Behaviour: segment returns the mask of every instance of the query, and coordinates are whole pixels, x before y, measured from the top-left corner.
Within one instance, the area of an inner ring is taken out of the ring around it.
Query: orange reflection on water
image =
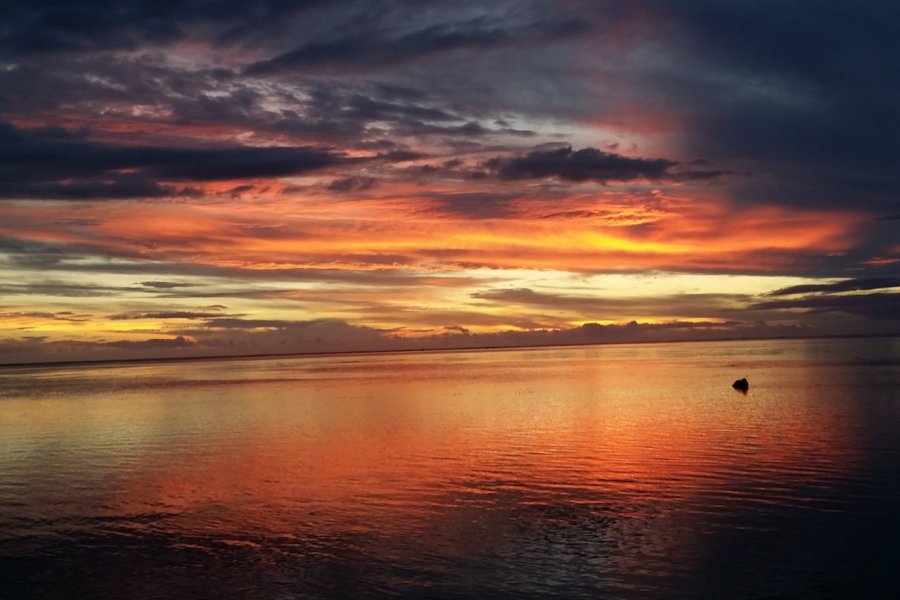
[[[665,360],[608,359],[598,350],[560,350],[558,359],[547,351],[516,351],[485,354],[453,364],[438,354],[409,358],[375,358],[359,373],[326,372],[328,379],[217,386],[175,401],[167,390],[151,401],[194,418],[165,421],[165,425],[183,430],[157,433],[174,441],[138,467],[114,510],[135,513],[162,508],[174,514],[172,524],[210,535],[228,536],[376,531],[383,535],[414,531],[420,533],[470,519],[488,519],[495,534],[503,536],[522,510],[571,511],[618,520],[660,518],[783,500],[792,487],[821,486],[854,463],[853,444],[844,416],[808,404],[808,396],[788,397],[778,391],[779,381],[763,382],[746,397],[734,392],[716,369]],[[790,501],[803,503],[802,493]]]

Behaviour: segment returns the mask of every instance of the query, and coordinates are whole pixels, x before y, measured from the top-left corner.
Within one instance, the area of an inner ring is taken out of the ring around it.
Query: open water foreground
[[[517,598],[896,598],[900,585],[900,338],[693,343],[0,368],[0,598],[100,599]],[[733,380],[746,376],[751,384],[746,396],[730,387]]]

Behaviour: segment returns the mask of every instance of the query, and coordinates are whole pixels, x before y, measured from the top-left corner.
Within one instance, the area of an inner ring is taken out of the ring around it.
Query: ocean
[[[895,598],[900,585],[900,338],[741,341],[36,366],[0,367],[0,598],[104,599],[513,598]],[[743,376],[751,383],[746,394],[731,388]]]

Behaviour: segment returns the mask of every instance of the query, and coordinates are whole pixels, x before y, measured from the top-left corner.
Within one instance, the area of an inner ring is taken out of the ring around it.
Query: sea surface
[[[900,587],[900,338],[688,343],[0,368],[0,598],[96,599],[515,598],[897,598]],[[730,383],[746,375],[751,385],[747,394],[733,390]]]

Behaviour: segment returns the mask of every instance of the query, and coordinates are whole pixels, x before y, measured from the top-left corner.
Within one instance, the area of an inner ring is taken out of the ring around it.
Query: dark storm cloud
[[[173,117],[191,120],[216,118],[235,123],[249,118],[261,127],[255,105],[261,92],[271,97],[273,90],[254,87],[254,78],[240,77],[235,62],[197,64],[197,68],[177,67],[164,57],[189,43],[234,55],[268,56],[249,69],[288,68],[293,71],[281,80],[295,91],[300,104],[310,89],[357,85],[371,75],[374,92],[353,98],[341,108],[353,114],[340,114],[330,109],[320,120],[299,112],[301,119],[291,124],[299,130],[353,132],[351,119],[382,118],[428,122],[448,121],[450,109],[464,107],[465,88],[450,98],[440,90],[441,105],[421,106],[435,92],[420,93],[433,86],[433,77],[399,78],[390,70],[404,62],[443,57],[448,51],[508,47],[525,50],[558,40],[578,39],[591,25],[576,13],[536,0],[497,3],[416,1],[346,0],[338,2],[210,2],[123,0],[112,11],[95,4],[52,2],[39,4],[13,0],[0,25],[0,59],[5,54],[10,62],[0,72],[0,104],[17,104],[27,112],[28,102],[57,107],[61,98],[70,106],[82,101],[86,110],[111,102],[170,106]],[[347,68],[368,65],[369,70],[349,78]],[[322,78],[314,73],[327,66],[336,67]],[[480,115],[467,114],[461,124],[473,121]],[[284,122],[292,122],[289,107]],[[268,126],[274,125],[274,115],[269,115]]]
[[[299,174],[311,170],[333,165],[339,162],[340,158],[334,154],[314,148],[262,147],[238,147],[232,148],[195,150],[191,149],[143,148],[133,153],[133,160],[139,166],[145,166],[151,174],[169,180],[207,181],[262,177],[275,177]]]
[[[405,101],[399,102],[391,98],[391,89],[387,89],[388,97],[373,95],[369,96],[357,92],[348,94],[342,97],[333,91],[318,90],[314,96],[320,103],[333,108],[338,105],[341,112],[362,120],[393,120],[399,118],[432,121],[453,121],[459,118],[443,109],[422,104],[423,99],[417,97],[414,101]]]
[[[716,0],[665,3],[654,1],[492,2],[258,2],[254,3],[124,0],[113,10],[91,3],[7,1],[0,30],[0,51],[12,68],[0,70],[0,106],[14,106],[25,114],[33,104],[49,109],[77,105],[89,112],[114,100],[129,105],[145,100],[187,123],[220,121],[258,132],[364,144],[375,140],[375,128],[385,126],[382,138],[394,135],[471,137],[503,131],[487,126],[491,119],[520,116],[576,122],[583,118],[615,119],[622,102],[634,102],[637,111],[674,117],[686,161],[704,155],[757,174],[733,185],[733,199],[750,204],[763,202],[807,206],[854,206],[897,215],[900,150],[900,37],[894,35],[900,21],[900,6],[884,0],[844,6],[806,1],[721,2]],[[250,47],[259,59],[248,68],[294,90],[279,89],[285,109],[263,109],[259,99],[274,96],[273,88],[254,87],[256,78],[239,76],[241,64],[204,64],[201,74],[152,60],[147,48],[166,49],[183,40],[240,55]],[[99,195],[167,195],[174,190],[163,188],[125,189],[141,182],[93,182]],[[589,55],[599,77],[573,77],[567,67],[592,74],[576,57]],[[715,171],[683,170],[682,179],[699,180],[715,176]],[[565,164],[554,177],[588,177],[572,164]],[[334,102],[314,94],[329,88],[339,89]],[[660,165],[647,164],[643,177],[659,176]],[[508,173],[529,173],[528,165],[512,163]],[[63,195],[67,190],[44,189],[38,193]],[[86,187],[68,192],[73,196],[91,193]],[[458,51],[478,50],[460,60]],[[132,49],[127,59],[114,51]]]
[[[220,43],[254,38],[260,29],[277,29],[284,19],[314,6],[327,3],[323,0],[257,0],[251,3],[228,0],[195,1],[191,0],[123,0],[112,7],[92,2],[70,2],[66,0],[43,0],[37,3],[26,0],[9,0],[3,4],[4,18],[0,28],[0,53],[10,58],[62,52],[84,52],[114,49],[135,49],[147,44],[163,44],[187,38],[192,27],[214,25],[214,36]]]
[[[158,198],[172,196],[196,196],[200,193],[192,188],[180,188],[173,186],[162,185],[144,176],[111,174],[106,180],[92,180],[59,182],[37,182],[23,181],[3,182],[3,186],[0,190],[0,198],[58,199],[75,200],[92,200],[142,198]]]
[[[249,3],[230,0],[166,0],[125,0],[116,3],[114,10],[100,4],[49,0],[37,3],[24,0],[4,2],[4,19],[0,27],[0,56],[16,58],[62,53],[132,50],[148,46],[163,45],[203,36],[216,46],[272,46],[282,48],[269,58],[253,64],[252,70],[259,72],[301,66],[321,66],[333,64],[388,64],[420,56],[461,48],[483,49],[510,43],[550,41],[583,33],[589,24],[584,19],[548,12],[541,2],[497,2],[494,8],[479,2],[462,1],[451,4],[425,0],[410,1],[402,0],[261,0]]]
[[[260,75],[295,69],[307,70],[328,67],[345,69],[349,66],[369,67],[390,65],[424,59],[432,54],[460,49],[478,50],[482,51],[503,45],[545,42],[579,35],[591,28],[586,21],[577,19],[557,20],[552,18],[521,24],[513,24],[482,16],[460,21],[431,23],[419,28],[394,35],[381,31],[372,23],[365,24],[346,35],[332,39],[307,43],[272,58],[254,63],[244,71],[251,75]],[[391,24],[393,30],[402,24],[398,19]]]
[[[900,3],[885,1],[846,4],[797,1],[721,2],[717,0],[697,0],[690,2],[641,2],[656,16],[654,36],[671,58],[665,67],[655,67],[642,74],[649,93],[674,108],[686,119],[690,134],[684,140],[688,150],[702,156],[724,157],[745,163],[761,175],[735,189],[735,198],[747,203],[772,202],[811,207],[846,206],[896,213],[900,180],[900,76]]]
[[[494,127],[486,125],[465,110],[465,106],[450,99],[420,90],[415,93],[400,93],[377,82],[350,82],[342,84],[332,80],[326,85],[312,84],[305,94],[292,100],[296,110],[284,111],[278,118],[258,114],[253,126],[300,135],[316,135],[345,141],[362,147],[361,142],[373,143],[370,137],[380,133],[391,137],[436,138],[443,136],[469,138],[492,136],[507,136],[515,138],[533,137],[535,132],[502,126]],[[401,152],[406,152],[408,160],[417,157],[422,153],[396,148],[397,142],[391,139],[381,139],[382,143],[389,145],[390,150],[378,153],[383,158],[398,161],[402,159]]]
[[[833,313],[842,313],[880,321],[900,319],[900,293],[871,293],[869,294],[828,295],[819,295],[783,300],[769,300],[752,304],[749,308],[756,310],[760,309],[771,310],[798,310],[814,314]]]
[[[535,136],[530,130],[490,125],[485,114],[474,115],[452,98],[424,91],[400,93],[394,87],[361,78],[329,79],[325,82],[304,77],[279,86],[277,93],[249,79],[219,79],[212,69],[191,69],[166,64],[155,54],[101,60],[91,56],[62,57],[49,66],[21,64],[11,69],[0,69],[0,115],[33,115],[40,120],[58,110],[61,102],[95,128],[111,121],[132,122],[134,132],[118,135],[129,144],[153,145],[155,125],[165,125],[192,137],[188,128],[207,125],[252,135],[263,143],[277,137],[281,146],[295,139],[298,146],[312,144],[376,151],[386,160],[393,160],[390,152],[405,151],[417,156],[398,138],[449,137],[456,138],[498,136],[517,138]],[[197,140],[177,140],[194,144]]]
[[[53,2],[39,9],[28,3],[14,3],[0,50],[6,49],[10,61],[0,67],[0,115],[32,115],[41,120],[65,107],[69,114],[100,128],[109,120],[134,122],[140,135],[153,142],[153,125],[188,126],[211,124],[258,136],[263,143],[277,136],[280,145],[295,139],[298,143],[360,148],[386,138],[413,137],[535,136],[525,128],[492,125],[508,114],[502,103],[488,109],[471,107],[472,97],[461,80],[450,94],[435,82],[459,80],[442,65],[457,60],[439,48],[460,49],[482,37],[497,36],[499,46],[530,51],[533,44],[579,38],[589,26],[569,11],[547,11],[541,1],[484,3],[399,2],[363,1],[287,3],[184,2],[156,3],[126,0],[113,12],[93,5],[73,6]],[[386,49],[399,39],[435,47],[424,55],[440,62],[433,73],[412,77],[394,71],[391,65],[349,75],[345,68],[317,74],[311,65],[300,66],[289,73],[264,78],[241,76],[234,60],[221,61],[218,51],[234,57],[277,55],[299,40],[312,45],[341,38],[367,40]],[[129,195],[166,196],[177,190],[156,187],[148,180],[140,190],[94,182],[98,196]],[[177,60],[190,44],[210,51],[198,60]],[[37,189],[36,194],[81,196],[92,192],[86,187],[81,190]],[[83,26],[95,12],[98,31],[90,31],[91,39],[81,40]],[[29,44],[26,40],[41,40],[50,35],[66,42]],[[46,18],[59,24],[60,30],[39,28]],[[169,24],[165,36],[153,28],[156,21]]]
[[[7,124],[0,124],[0,197],[62,198],[67,199],[154,197],[169,195],[197,195],[194,189],[163,185],[159,181],[176,181],[195,182],[293,175],[338,164],[343,159],[333,152],[307,147],[251,147],[247,146],[198,148],[115,145],[89,141],[65,131],[53,129],[19,129]]]
[[[850,279],[828,284],[815,284],[791,286],[769,292],[766,296],[783,296],[816,293],[833,293],[863,291],[879,289],[900,288],[900,277],[879,277],[877,278],[864,278]]]
[[[549,150],[537,150],[521,156],[506,158],[493,158],[486,162],[486,167],[503,179],[511,180],[547,178],[552,177],[573,182],[596,181],[600,182],[615,181],[632,181],[638,179],[658,180],[671,175],[670,170],[677,163],[664,159],[632,158],[591,148],[576,150],[569,147]]]

